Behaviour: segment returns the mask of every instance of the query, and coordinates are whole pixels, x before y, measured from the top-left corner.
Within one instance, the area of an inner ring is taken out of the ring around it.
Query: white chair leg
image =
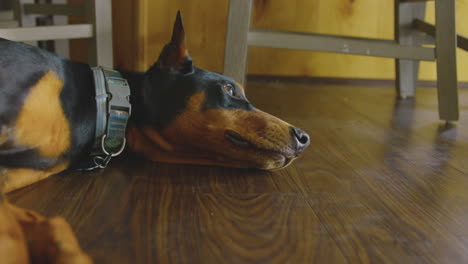
[[[252,0],[229,0],[229,9],[226,40],[224,64],[224,74],[232,78],[243,85],[245,84],[245,78],[247,66],[248,41],[247,38],[250,26],[252,5]]]
[[[32,27],[37,26],[36,21],[37,15],[26,15],[24,12],[23,5],[27,3],[32,4],[36,1],[32,0],[16,0],[18,1],[17,5],[17,9],[18,9],[17,13],[19,16],[19,22],[21,27]],[[39,42],[35,41],[27,41],[29,42],[25,42],[30,45],[37,46]]]
[[[88,23],[92,23],[94,26],[94,37],[88,40],[88,60],[91,65],[97,65],[107,67],[113,67],[113,57],[112,34],[112,11],[111,0],[86,0],[86,14]]]
[[[425,2],[419,2],[415,3],[407,2],[401,4],[399,0],[395,0],[395,38],[398,43],[402,45],[415,45],[416,39],[415,32],[411,28],[413,20],[417,18],[420,19],[424,19],[425,11]],[[405,98],[414,96],[418,78],[419,66],[419,61],[415,60],[396,59],[395,61],[396,71],[395,69],[396,77],[396,84],[398,97]]]
[[[69,58],[70,54],[69,49],[69,40],[55,40],[54,43],[55,48],[55,52],[59,55],[64,57]],[[54,16],[53,19],[53,24],[56,25],[67,25],[68,23],[68,17],[66,16]],[[57,4],[66,4],[68,0],[52,0],[52,3]]]

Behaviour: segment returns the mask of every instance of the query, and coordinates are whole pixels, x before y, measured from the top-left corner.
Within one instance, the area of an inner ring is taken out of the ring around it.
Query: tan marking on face
[[[147,159],[158,162],[185,164],[207,165],[226,166],[226,161],[222,161],[222,157],[217,158],[220,160],[213,159],[212,153],[194,152],[173,150],[169,151],[165,149],[148,137],[141,131],[134,127],[129,127],[127,135],[127,139],[128,145],[132,151],[139,153],[146,157]],[[232,167],[245,167],[245,162],[241,161],[230,160]]]
[[[266,169],[276,169],[284,166],[285,157],[295,159],[290,130],[291,125],[277,118],[259,110],[248,111],[237,109],[211,109],[201,112],[201,107],[205,99],[205,93],[198,93],[189,100],[186,108],[169,127],[157,132],[158,138],[162,138],[171,147],[171,151],[167,151],[167,147],[159,147],[159,139],[153,140],[149,137],[145,136],[143,132],[139,131],[140,136],[137,144],[130,144],[132,149],[141,153],[151,160],[165,162],[199,164],[238,167],[252,167]],[[254,144],[256,148],[242,148],[234,145],[226,139],[225,130],[231,130],[239,134]]]
[[[173,146],[168,143],[159,133],[159,132],[154,129],[144,129],[143,132],[144,135],[152,142],[163,148],[164,150],[169,151],[173,151]]]
[[[211,109],[204,112],[184,112],[174,124],[160,133],[180,152],[184,153],[197,151],[205,154],[209,153],[208,159],[220,162],[225,166],[244,167],[251,167],[267,169],[272,169],[282,167],[284,162],[285,157],[294,159],[294,151],[291,145],[292,139],[289,129],[291,125],[277,118],[258,110],[250,111],[235,109]],[[256,148],[242,148],[234,145],[226,138],[225,134],[226,130],[231,130],[239,134],[253,144]]]
[[[40,170],[20,168],[18,169],[6,169],[2,171],[3,175],[1,178],[4,180],[4,191],[9,192],[18,189],[39,181],[64,170],[68,167],[69,162],[67,161],[45,170]]]
[[[25,100],[14,128],[14,140],[17,145],[29,146],[37,149],[42,156],[52,158],[57,158],[69,149],[71,140],[69,123],[64,113],[60,100],[60,94],[63,87],[63,83],[53,71],[48,71],[31,90]]]

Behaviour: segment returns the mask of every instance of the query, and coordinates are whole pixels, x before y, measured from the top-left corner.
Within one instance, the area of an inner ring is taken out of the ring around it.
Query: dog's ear
[[[157,61],[156,66],[161,69],[173,68],[183,72],[187,73],[192,71],[192,61],[190,57],[186,48],[185,37],[185,33],[180,12],[179,10],[174,24],[171,42],[166,44]]]

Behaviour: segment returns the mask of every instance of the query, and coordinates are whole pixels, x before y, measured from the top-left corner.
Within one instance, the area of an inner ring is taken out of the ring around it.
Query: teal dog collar
[[[105,168],[112,158],[122,153],[125,147],[126,142],[125,135],[125,130],[131,113],[130,94],[130,88],[127,82],[120,73],[114,70],[101,67],[92,68],[95,80],[96,100],[97,111],[95,137],[91,155],[95,166],[88,169],[101,168]]]

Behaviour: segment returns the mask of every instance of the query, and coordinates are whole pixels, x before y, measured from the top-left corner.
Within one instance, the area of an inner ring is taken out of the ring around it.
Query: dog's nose
[[[291,127],[291,131],[293,136],[294,136],[294,140],[296,145],[296,155],[297,155],[301,154],[310,143],[310,137],[306,132],[299,128],[295,127]]]

